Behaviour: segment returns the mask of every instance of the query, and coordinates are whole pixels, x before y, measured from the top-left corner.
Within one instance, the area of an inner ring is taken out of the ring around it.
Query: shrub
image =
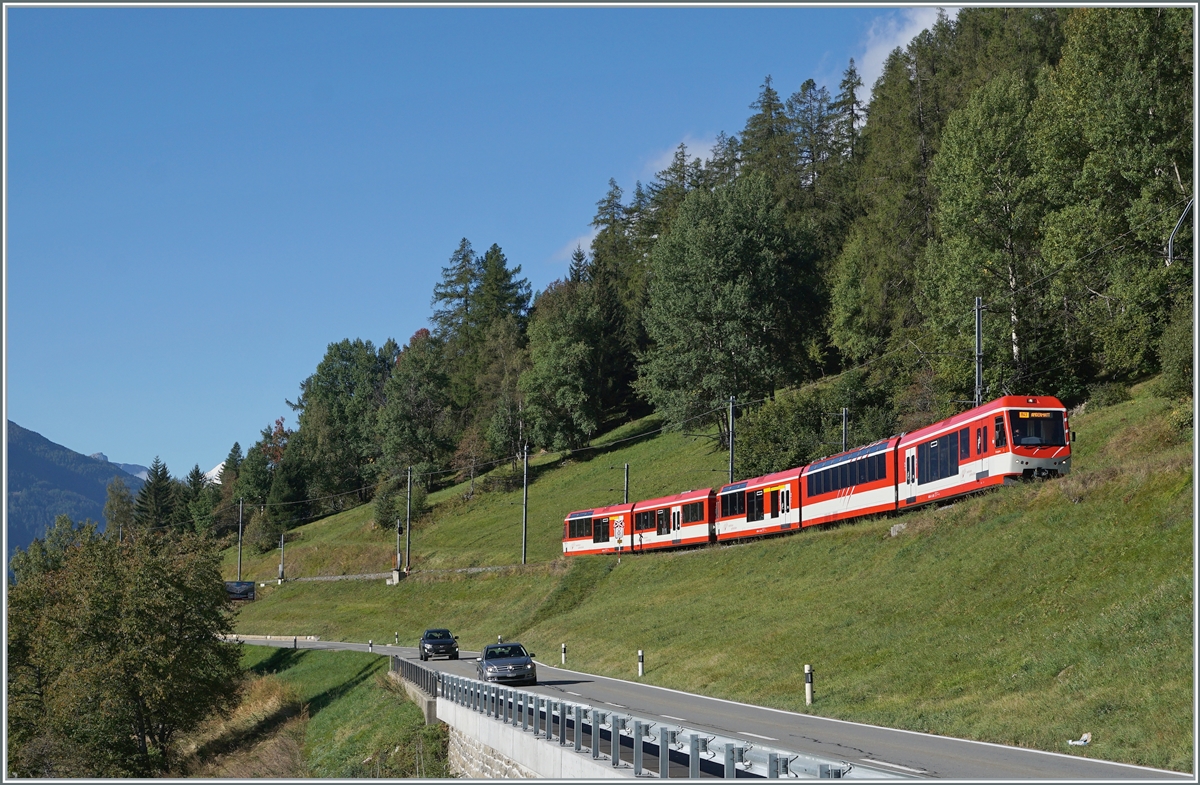
[[[1158,341],[1158,352],[1162,374],[1159,381],[1158,391],[1161,396],[1172,398],[1190,396],[1193,385],[1193,343],[1191,302],[1176,306],[1172,314],[1171,320]]]
[[[279,527],[273,523],[265,513],[256,510],[251,513],[249,522],[246,526],[244,533],[244,544],[252,549],[257,553],[265,553],[278,547],[280,531]]]
[[[1127,384],[1116,382],[1106,382],[1089,385],[1088,409],[1092,410],[1125,402],[1131,400],[1131,395]]]

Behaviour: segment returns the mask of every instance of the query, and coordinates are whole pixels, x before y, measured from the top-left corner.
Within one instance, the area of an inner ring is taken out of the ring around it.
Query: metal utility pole
[[[983,362],[982,343],[982,315],[983,307],[981,297],[976,296],[975,301],[975,383],[974,406],[978,407],[982,404],[983,386],[982,366]]]
[[[1182,225],[1185,217],[1191,208],[1195,197],[1189,200],[1168,240],[1168,259],[1166,264],[1169,268],[1173,261],[1173,241],[1176,234]]]
[[[842,418],[842,452],[845,452],[848,448],[848,408],[843,407],[841,412]]]
[[[523,448],[523,489],[522,532],[521,563],[526,565],[527,543],[527,516],[528,494],[528,444],[526,443]]]
[[[285,532],[281,532],[281,540],[280,544],[281,554],[281,559],[279,569],[279,583],[281,585],[284,578],[284,564]]]
[[[243,527],[242,523],[243,519],[242,515],[243,511],[243,500],[239,497],[239,529],[238,552],[238,576],[237,581],[242,582],[242,541]]]
[[[412,467],[410,466],[407,473],[407,499],[406,524],[405,528],[406,534],[405,563],[404,569],[406,574],[409,572],[411,560],[411,501],[412,479]]]
[[[729,484],[734,483],[734,425],[735,397],[730,395],[729,404],[728,436],[729,442]]]
[[[628,504],[629,478],[629,463],[624,463],[624,499],[623,503]]]
[[[397,535],[396,569],[399,570],[401,567],[402,552],[401,545],[401,523],[399,518],[396,519]]]

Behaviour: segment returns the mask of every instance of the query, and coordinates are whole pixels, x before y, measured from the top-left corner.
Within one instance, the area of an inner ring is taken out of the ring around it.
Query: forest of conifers
[[[765,78],[743,127],[700,156],[680,145],[669,168],[627,190],[612,181],[597,205],[591,247],[576,249],[568,275],[534,296],[496,243],[480,254],[466,238],[453,251],[432,294],[433,322],[402,345],[358,339],[333,343],[293,403],[298,427],[269,426],[245,453],[235,444],[211,499],[175,517],[223,527],[236,524],[237,501],[266,506],[254,526],[272,544],[283,528],[374,498],[380,523],[401,517],[409,467],[419,493],[499,464],[515,465],[523,449],[573,449],[617,425],[656,411],[667,425],[724,430],[729,397],[737,398],[739,476],[791,466],[840,449],[840,408],[848,408],[852,444],[886,436],[967,408],[975,392],[975,297],[983,298],[984,400],[1006,393],[1056,395],[1070,407],[1158,372],[1165,395],[1191,395],[1193,215],[1180,222],[1193,194],[1193,8],[962,9],[891,53],[869,93],[851,61],[836,89],[806,81],[792,90]]]

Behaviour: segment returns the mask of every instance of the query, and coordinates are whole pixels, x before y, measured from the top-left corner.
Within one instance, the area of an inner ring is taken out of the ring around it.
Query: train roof
[[[587,510],[570,512],[565,520],[588,517],[597,517],[630,512],[634,506],[633,503],[622,504],[599,507]]]
[[[751,487],[765,486],[787,481],[799,476],[802,467],[796,467],[761,476],[750,478],[723,486],[718,490],[719,494],[740,490]]]
[[[902,440],[905,444],[945,430],[950,430],[981,417],[998,411],[1012,409],[1060,409],[1065,411],[1065,407],[1055,396],[1004,396],[935,423],[904,434]]]
[[[639,511],[642,507],[649,506],[659,507],[689,502],[705,498],[713,493],[713,488],[702,488],[647,500],[639,501],[635,503]]]
[[[823,458],[813,462],[804,467],[806,474],[832,466],[838,465],[882,452],[887,451],[892,444],[900,438],[900,436],[892,436],[827,458]]]

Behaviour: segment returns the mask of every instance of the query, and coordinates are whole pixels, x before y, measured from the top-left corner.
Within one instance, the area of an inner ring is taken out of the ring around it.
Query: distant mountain
[[[143,480],[106,460],[80,454],[49,440],[8,420],[7,513],[8,556],[15,547],[27,548],[34,538],[43,537],[47,528],[59,514],[66,514],[76,521],[88,519],[103,523],[103,509],[107,495],[107,486],[114,476],[121,478],[134,495],[143,485]]]
[[[120,468],[127,473],[144,481],[148,478],[149,468],[142,465],[111,462],[104,453],[99,452],[88,456],[94,459],[109,463]]]
[[[205,476],[211,484],[217,485],[221,485],[221,473],[224,466],[224,461],[207,472],[206,471]]]

